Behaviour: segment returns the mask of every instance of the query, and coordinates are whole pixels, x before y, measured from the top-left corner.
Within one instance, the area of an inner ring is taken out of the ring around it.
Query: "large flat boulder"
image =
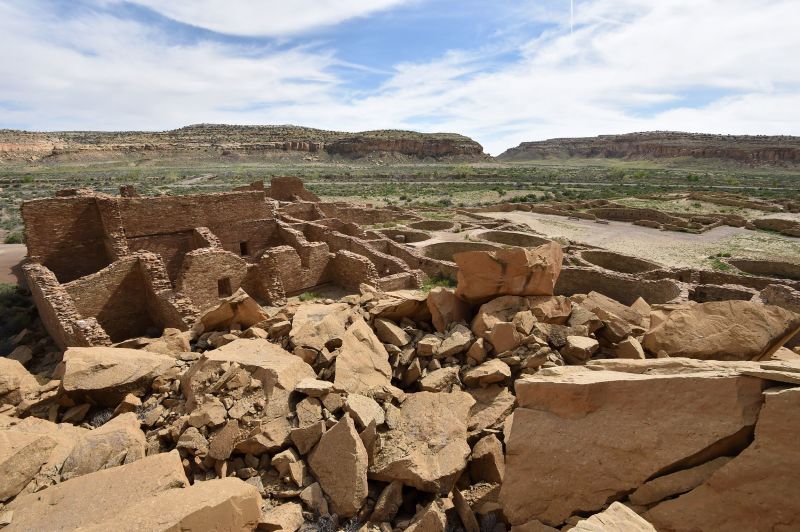
[[[461,322],[468,323],[472,316],[472,310],[470,304],[456,296],[453,290],[443,287],[434,287],[428,295],[427,302],[428,309],[430,310],[432,323],[438,332],[443,332],[453,323]]]
[[[643,347],[652,354],[664,353],[668,356],[723,360],[758,360],[767,358],[800,330],[800,315],[776,306],[770,306],[748,301],[718,301],[698,304],[690,307],[672,310],[663,321],[651,327],[644,337]]]
[[[361,318],[355,320],[345,333],[340,350],[335,362],[335,371],[334,386],[337,390],[369,396],[382,392],[391,386],[392,369],[389,363],[387,351],[368,324]]]
[[[762,401],[762,380],[712,371],[671,375],[636,374],[568,366],[550,369],[517,381],[515,387],[520,407],[515,410],[509,437],[506,441],[506,472],[501,492],[501,500],[507,519],[516,525],[535,519],[552,526],[560,525],[574,513],[601,510],[608,501],[634,490],[657,473],[752,430]]]
[[[345,303],[339,303],[328,305],[323,304],[309,303],[300,306],[294,315],[292,322],[292,326],[289,336],[292,345],[296,347],[305,347],[320,351],[327,346],[332,350],[341,343],[341,338],[344,334],[349,316],[350,306]]]
[[[714,472],[707,481],[686,494],[663,502],[650,509],[646,516],[659,531],[698,530],[741,530],[764,531],[800,529],[800,501],[797,496],[800,491],[800,454],[796,445],[800,438],[800,388],[768,390],[765,394],[765,402],[756,425],[754,442],[736,457]]]
[[[562,264],[563,254],[560,244],[552,242],[536,248],[511,248],[494,251],[468,251],[455,254],[454,259],[459,268],[456,295],[469,302],[482,302],[501,295],[552,295]]]
[[[71,347],[64,353],[62,362],[56,370],[54,377],[61,379],[61,391],[77,402],[88,402],[106,406],[115,407],[128,393],[140,396],[147,392],[152,381],[174,365],[176,361],[173,357],[133,349],[106,347]]]
[[[466,439],[470,408],[474,401],[469,394],[458,391],[450,393],[440,392],[422,392],[409,394],[399,408],[392,408],[387,412],[386,421],[389,431],[380,432],[372,449],[368,478],[386,482],[399,481],[422,491],[445,494],[449,493],[459,475],[465,469],[470,450]]]

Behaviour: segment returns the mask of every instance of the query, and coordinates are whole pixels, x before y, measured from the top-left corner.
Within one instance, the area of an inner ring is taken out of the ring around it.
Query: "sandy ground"
[[[0,244],[0,283],[24,283],[23,276],[20,267],[26,255],[27,251],[25,244]]]
[[[551,238],[564,238],[651,260],[672,267],[691,267],[710,268],[709,256],[719,253],[729,253],[735,257],[765,258],[800,263],[800,238],[793,238],[765,232],[722,226],[701,234],[694,234],[666,231],[633,225],[628,223],[610,221],[607,225],[584,220],[573,220],[558,216],[521,212],[504,213],[481,213],[496,218],[504,218],[520,224],[526,224],[534,230]]]

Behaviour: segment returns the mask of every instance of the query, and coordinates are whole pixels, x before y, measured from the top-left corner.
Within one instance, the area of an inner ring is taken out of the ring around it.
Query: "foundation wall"
[[[183,266],[178,276],[176,284],[177,290],[188,297],[196,308],[202,311],[219,304],[222,298],[230,296],[240,288],[248,272],[248,266],[246,261],[240,257],[228,251],[217,248],[202,248],[187,253],[183,261]],[[222,286],[223,293],[219,292]]]
[[[336,253],[332,263],[334,281],[338,284],[345,288],[357,290],[361,283],[366,283],[374,286],[378,286],[379,276],[372,262],[365,257],[345,250],[341,250]]]
[[[639,296],[651,304],[666,303],[676,299],[686,299],[689,295],[676,283],[667,279],[649,281],[641,280],[629,275],[601,271],[591,268],[563,267],[555,287],[555,295],[561,295],[586,294],[592,291],[601,293],[626,305],[631,305]]]

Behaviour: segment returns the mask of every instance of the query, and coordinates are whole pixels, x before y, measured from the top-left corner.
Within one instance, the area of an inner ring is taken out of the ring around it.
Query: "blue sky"
[[[796,0],[575,0],[574,28],[570,29],[570,0],[281,0],[0,0],[0,127],[40,130],[81,129],[170,129],[193,123],[293,124],[352,131],[387,128],[461,132],[476,139],[493,155],[526,140],[660,129],[723,133],[800,134],[800,31],[800,3]]]

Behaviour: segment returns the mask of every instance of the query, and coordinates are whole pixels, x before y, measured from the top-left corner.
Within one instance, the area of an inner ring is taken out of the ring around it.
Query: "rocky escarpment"
[[[334,157],[357,158],[393,157],[414,159],[461,160],[467,161],[487,158],[481,145],[469,138],[456,134],[385,130],[351,133],[292,126],[248,126],[199,124],[162,132],[101,132],[81,131],[59,132],[33,132],[13,130],[0,130],[0,162],[95,160],[180,157],[277,158],[302,158],[310,155],[323,160]]]
[[[745,136],[698,134],[674,132],[648,132],[580,138],[563,138],[523,143],[502,153],[497,159],[504,161],[517,161],[551,159],[588,158],[653,159],[688,157],[693,158],[730,160],[741,164],[764,165],[800,165],[800,137],[782,136]]]

